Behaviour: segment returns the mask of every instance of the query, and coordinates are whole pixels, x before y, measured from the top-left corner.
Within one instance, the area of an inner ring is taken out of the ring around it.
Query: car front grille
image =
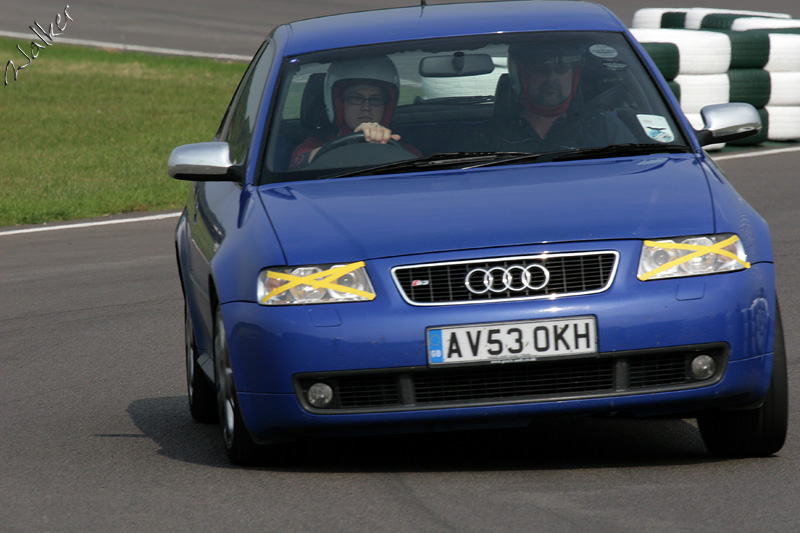
[[[386,371],[347,372],[327,374],[304,374],[298,376],[296,382],[299,399],[308,410],[318,412],[351,412],[401,410],[548,401],[655,392],[711,385],[721,378],[727,359],[727,344],[602,354],[584,358],[440,368],[411,368]],[[334,401],[326,408],[311,408],[305,400],[310,385],[321,382],[327,384],[334,390]],[[702,380],[693,379],[690,368],[691,360],[702,353],[715,359],[717,370],[712,377]]]
[[[512,257],[396,267],[392,270],[395,280],[406,301],[414,305],[436,305],[458,303],[475,303],[498,300],[545,298],[602,292],[610,286],[616,268],[618,257],[617,251],[560,254],[546,254],[534,256]],[[490,290],[482,283],[483,273],[490,271],[494,274],[494,282]],[[530,278],[527,284],[520,279],[520,273],[529,268]],[[512,274],[507,285],[501,278],[505,272]],[[471,291],[467,279],[471,274],[474,283]]]
[[[563,395],[583,394],[589,392],[613,391],[614,383],[613,361],[586,360],[563,363],[523,364],[518,370],[513,364],[503,365],[493,365],[487,368],[455,369],[439,372],[429,372],[416,376],[414,383],[415,396],[418,403],[423,404],[443,402],[474,401],[511,398],[520,396]]]

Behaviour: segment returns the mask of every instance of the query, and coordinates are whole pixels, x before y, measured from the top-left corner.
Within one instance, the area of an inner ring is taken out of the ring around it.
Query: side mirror
[[[705,146],[710,144],[730,142],[745,138],[759,133],[762,127],[761,119],[757,111],[751,104],[743,103],[730,103],[724,104],[709,105],[701,109],[701,114],[705,127],[701,130],[695,132],[701,145]]]
[[[171,177],[178,180],[195,181],[241,181],[241,167],[234,165],[230,160],[230,149],[227,142],[205,142],[180,146],[173,150],[168,161],[168,172]]]

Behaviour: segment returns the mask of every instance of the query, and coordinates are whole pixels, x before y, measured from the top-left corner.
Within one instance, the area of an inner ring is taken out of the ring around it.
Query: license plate
[[[427,338],[428,360],[431,365],[439,365],[490,362],[512,362],[593,353],[597,353],[597,333],[596,318],[591,316],[488,324],[464,325],[426,329]]]

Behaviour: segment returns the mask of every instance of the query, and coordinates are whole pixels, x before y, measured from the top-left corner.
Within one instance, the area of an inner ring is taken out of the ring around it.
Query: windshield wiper
[[[562,153],[554,157],[553,161],[565,161],[577,159],[592,158],[621,157],[639,155],[654,155],[668,153],[688,153],[693,151],[689,146],[681,145],[658,145],[646,143],[627,143],[629,144],[609,145],[611,146],[569,150]]]
[[[579,148],[536,154],[527,154],[488,162],[468,167],[473,168],[535,162],[533,161],[544,162],[565,161],[583,159],[620,157],[638,155],[654,155],[668,153],[692,153],[692,148],[684,145],[660,145],[641,143],[630,143],[603,147],[585,148]]]
[[[400,161],[368,168],[323,176],[317,179],[330,179],[368,175],[384,174],[398,172],[414,172],[422,170],[433,169],[473,168],[487,162],[535,155],[522,152],[455,152],[451,153],[440,153],[421,158]]]
[[[631,156],[636,155],[653,155],[667,153],[691,153],[692,148],[682,145],[663,145],[630,143],[603,147],[564,150],[538,153],[520,152],[465,152],[439,153],[427,157],[395,162],[379,166],[323,176],[317,179],[328,179],[406,172],[413,172],[434,169],[469,169],[523,163],[565,161],[583,159]]]

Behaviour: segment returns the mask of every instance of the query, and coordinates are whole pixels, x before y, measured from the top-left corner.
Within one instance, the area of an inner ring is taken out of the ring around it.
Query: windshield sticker
[[[603,60],[603,67],[608,70],[615,71],[622,71],[628,68],[627,64],[621,61],[617,60]]]
[[[618,54],[617,50],[609,46],[601,44],[592,45],[589,49],[590,53],[596,57],[603,59],[611,59],[616,58]]]
[[[637,117],[643,129],[648,137],[659,142],[664,143],[672,142],[675,138],[675,137],[665,117],[661,116],[640,114]]]

